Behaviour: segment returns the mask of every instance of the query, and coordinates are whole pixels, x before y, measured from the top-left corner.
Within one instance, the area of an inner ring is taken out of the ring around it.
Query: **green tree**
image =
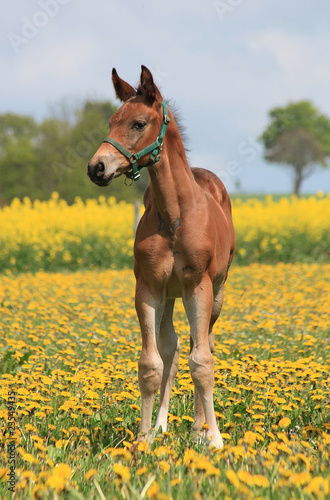
[[[66,103],[62,103],[61,117],[56,119],[51,128],[49,123],[42,149],[48,151],[50,156],[49,167],[49,177],[57,179],[52,189],[59,192],[60,196],[71,203],[77,195],[84,200],[88,198],[94,198],[101,195],[113,196],[118,200],[132,201],[141,197],[136,184],[128,188],[124,183],[124,177],[117,179],[107,188],[101,188],[92,183],[87,175],[87,164],[109,132],[109,119],[118,108],[109,101],[96,101],[86,100],[82,107],[75,110],[73,123],[68,123],[67,117],[73,114],[65,109]],[[61,134],[59,128],[63,129]]]
[[[86,100],[81,107],[73,110],[67,101],[62,101],[53,111],[51,116],[38,124],[32,117],[16,115],[11,113],[0,115],[0,204],[8,203],[15,197],[22,198],[27,195],[32,199],[47,199],[54,190],[70,203],[78,196],[84,199],[102,196],[115,196],[117,200],[133,201],[141,198],[147,182],[147,173],[144,173],[144,178],[130,187],[124,185],[124,176],[116,180],[107,188],[103,189],[93,184],[87,176],[87,164],[102,142],[103,138],[108,135],[109,127],[109,119],[117,108],[109,101],[101,102]]]
[[[327,167],[327,159],[330,155],[330,119],[321,113],[308,101],[301,101],[296,103],[290,103],[285,107],[279,107],[272,109],[269,113],[270,123],[260,138],[264,146],[265,150],[264,156],[267,161],[277,163],[283,164],[292,168],[294,175],[294,193],[300,197],[302,183],[307,177],[313,173],[318,166]]]
[[[63,173],[61,167],[65,170],[64,161],[65,163],[65,152],[70,143],[71,133],[71,125],[64,119],[58,119],[53,117],[43,121],[39,127],[39,132],[38,143],[36,148],[38,153],[39,163],[42,157],[42,164],[40,170],[41,176],[40,183],[41,183],[45,198],[49,198],[52,192],[61,190],[59,188]],[[56,165],[58,165],[58,170],[56,169]]]
[[[31,139],[37,136],[38,130],[38,126],[35,120],[31,116],[18,115],[11,113],[6,113],[0,116],[0,153],[4,154],[6,147],[10,144],[17,143],[20,139],[25,138]]]
[[[38,125],[32,117],[7,113],[0,116],[0,203],[3,204],[15,197],[21,197],[28,196],[31,191],[36,193],[37,196],[41,196],[41,192],[37,183],[33,182],[38,168],[38,157],[36,153],[35,145],[38,139]]]

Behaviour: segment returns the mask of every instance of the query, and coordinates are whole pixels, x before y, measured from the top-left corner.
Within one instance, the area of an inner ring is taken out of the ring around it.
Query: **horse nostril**
[[[103,162],[101,160],[96,166],[95,171],[97,176],[100,177],[104,175],[105,171],[105,166]]]

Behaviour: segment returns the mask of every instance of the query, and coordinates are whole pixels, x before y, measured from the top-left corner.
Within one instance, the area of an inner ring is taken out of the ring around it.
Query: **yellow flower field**
[[[112,267],[121,268],[127,266],[131,267],[133,262],[134,220],[134,206],[125,202],[117,203],[113,197],[106,199],[103,195],[97,200],[89,200],[85,203],[78,199],[70,207],[54,193],[51,200],[43,202],[38,201],[32,202],[27,198],[22,201],[14,200],[11,205],[0,210],[0,271],[36,271],[41,269],[54,271],[65,269],[75,270],[81,268]],[[330,195],[320,195],[302,199],[284,197],[277,203],[268,196],[264,202],[253,198],[243,203],[239,199],[233,202],[233,215],[237,238],[237,248],[234,262],[241,264],[256,262],[274,263],[278,262],[315,261],[323,262],[329,260],[330,236]]]
[[[2,444],[0,454],[0,497],[7,495],[11,455],[15,454],[15,498],[130,499],[146,498],[165,499],[324,499],[330,497],[330,369],[329,264],[307,263],[285,264],[256,264],[233,267],[226,285],[224,309],[216,326],[215,371],[215,409],[225,444],[224,450],[217,451],[195,444],[189,433],[193,418],[193,389],[188,367],[189,333],[181,301],[176,304],[175,325],[181,341],[180,367],[172,394],[168,434],[158,434],[151,450],[145,443],[137,444],[140,404],[137,376],[137,365],[140,349],[140,333],[134,309],[134,281],[132,270],[94,270],[72,273],[7,274],[0,276],[0,388],[2,399],[0,414]],[[101,212],[94,206],[97,220]]]
[[[240,263],[256,261],[266,261],[270,262],[307,260],[311,261],[317,259],[324,260],[329,259],[330,239],[330,194],[324,196],[321,192],[317,195],[299,199],[294,196],[281,198],[277,203],[269,195],[264,202],[252,198],[243,203],[236,199],[233,204],[233,214],[235,229],[237,234],[238,246],[235,260]]]

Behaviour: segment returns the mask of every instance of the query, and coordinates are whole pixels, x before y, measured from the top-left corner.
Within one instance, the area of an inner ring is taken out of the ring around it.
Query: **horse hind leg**
[[[158,342],[158,350],[162,359],[164,367],[160,393],[160,398],[159,409],[156,424],[156,430],[161,426],[164,433],[167,429],[167,420],[170,397],[173,384],[179,365],[179,354],[180,346],[179,341],[174,329],[173,322],[173,317],[174,299],[167,299],[166,302],[159,333]]]
[[[213,403],[214,371],[214,362],[211,350],[213,341],[212,327],[216,319],[216,313],[219,308],[218,300],[214,306],[212,284],[208,279],[204,279],[191,296],[183,299],[184,305],[190,325],[191,335],[191,350],[189,358],[189,365],[192,377],[195,387],[195,421],[194,429],[201,435],[201,423],[204,421],[208,428],[202,433],[207,443],[218,448],[222,448],[223,444],[222,438],[216,422]]]
[[[210,319],[208,337],[209,347],[212,354],[214,353],[215,341],[213,327],[221,312],[223,301],[223,285],[215,295]],[[205,415],[201,398],[198,390],[195,385],[194,398],[194,423],[192,429],[192,431],[196,433],[199,439],[204,436],[205,432],[202,428],[202,423],[205,423]],[[193,341],[191,336],[190,338],[190,353],[193,348]]]

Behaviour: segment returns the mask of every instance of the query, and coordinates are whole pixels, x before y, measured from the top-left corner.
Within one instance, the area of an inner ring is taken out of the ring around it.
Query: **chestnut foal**
[[[173,326],[173,310],[175,299],[181,296],[190,326],[190,347],[189,366],[195,389],[193,430],[210,445],[220,448],[224,445],[216,421],[213,403],[214,369],[213,353],[214,347],[214,335],[212,328],[220,313],[223,300],[223,288],[234,253],[235,237],[231,214],[231,202],[224,186],[213,172],[189,167],[182,140],[173,116],[153,81],[150,71],[142,65],[140,84],[136,90],[120,78],[114,68],[112,78],[117,97],[125,104],[110,118],[110,132],[89,163],[88,174],[91,180],[98,185],[107,186],[115,178],[123,174],[134,180],[138,179],[140,169],[147,166],[150,179],[144,198],[145,210],[137,229],[134,249],[136,286],[135,304],[142,335],[142,350],[138,365],[138,376],[142,402],[141,434],[151,443],[157,428],[167,429],[167,416],[172,385],[178,369],[179,353],[179,342]],[[160,387],[160,404],[155,429],[151,430],[152,413],[155,397]]]

